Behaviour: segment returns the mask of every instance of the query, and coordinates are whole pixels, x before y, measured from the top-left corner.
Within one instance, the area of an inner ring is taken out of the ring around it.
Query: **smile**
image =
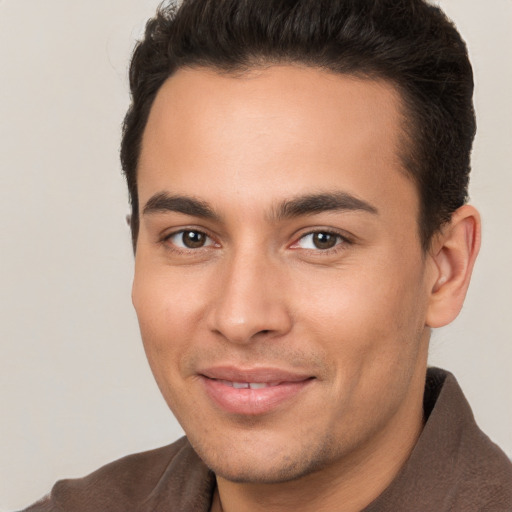
[[[311,376],[275,369],[262,369],[244,370],[228,367],[214,368],[202,371],[200,375],[202,384],[207,398],[214,407],[230,414],[251,416],[267,414],[292,403],[296,397],[304,392],[316,379]]]
[[[262,383],[252,382],[234,382],[223,380],[222,379],[221,383],[227,386],[230,386],[236,389],[263,389],[269,387],[273,387],[279,385],[279,382],[272,383],[268,383],[260,382]]]

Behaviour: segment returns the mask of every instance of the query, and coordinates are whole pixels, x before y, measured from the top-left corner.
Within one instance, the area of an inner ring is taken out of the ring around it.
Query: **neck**
[[[340,503],[343,503],[343,512],[356,512],[362,510],[379,496],[391,483],[407,460],[415,445],[423,427],[423,394],[425,373],[413,385],[415,389],[411,397],[384,428],[363,446],[334,464],[294,481],[271,484],[234,483],[217,476],[217,487],[212,506],[212,512],[284,512],[300,510],[304,512],[319,512],[331,510],[340,510]]]

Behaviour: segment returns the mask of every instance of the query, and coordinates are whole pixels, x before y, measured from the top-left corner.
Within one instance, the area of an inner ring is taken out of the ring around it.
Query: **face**
[[[398,154],[402,138],[399,96],[391,85],[292,66],[276,66],[234,77],[203,69],[177,71],[159,90],[145,130],[138,173],[141,224],[137,246],[133,298],[148,359],[162,393],[199,455],[219,476],[236,482],[284,482],[358,457],[397,433],[397,425],[415,424],[421,405],[428,339],[425,317],[428,306],[428,258],[422,254],[418,231],[418,195],[414,184],[404,174]]]

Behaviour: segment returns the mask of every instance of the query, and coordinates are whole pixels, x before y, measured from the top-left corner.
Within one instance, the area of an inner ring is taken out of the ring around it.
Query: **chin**
[[[320,469],[321,465],[316,465],[288,464],[282,464],[278,466],[265,464],[261,466],[242,466],[244,467],[223,465],[218,466],[210,466],[210,468],[217,476],[234,483],[269,484],[275,484],[288,482],[297,480],[310,474]]]
[[[254,453],[242,450],[235,446],[221,453],[213,453],[209,449],[206,454],[201,448],[194,447],[205,463],[217,476],[229,481],[236,483],[271,484],[282,483],[296,480],[321,470],[331,462],[332,452],[326,445],[315,449],[309,446],[307,450],[287,451],[280,449],[278,453],[263,448]]]

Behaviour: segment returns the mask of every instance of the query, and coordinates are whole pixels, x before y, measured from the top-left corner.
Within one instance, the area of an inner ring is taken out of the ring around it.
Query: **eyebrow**
[[[274,208],[271,215],[271,220],[280,220],[332,211],[362,211],[377,215],[379,210],[369,203],[345,192],[330,192],[326,193],[309,194],[283,201]],[[220,217],[208,203],[193,197],[181,195],[171,195],[166,192],[160,192],[151,197],[145,205],[143,211],[144,215],[169,212],[175,212],[211,220],[220,220]]]
[[[166,192],[160,192],[151,197],[144,206],[143,215],[170,212],[176,212],[188,215],[217,221],[219,217],[208,203],[192,197],[180,195],[171,195]]]
[[[320,213],[330,211],[361,211],[370,213],[376,215],[378,214],[378,209],[369,203],[345,192],[331,192],[329,193],[322,193],[305,195],[289,200],[284,201],[278,205],[272,216],[278,220]]]

